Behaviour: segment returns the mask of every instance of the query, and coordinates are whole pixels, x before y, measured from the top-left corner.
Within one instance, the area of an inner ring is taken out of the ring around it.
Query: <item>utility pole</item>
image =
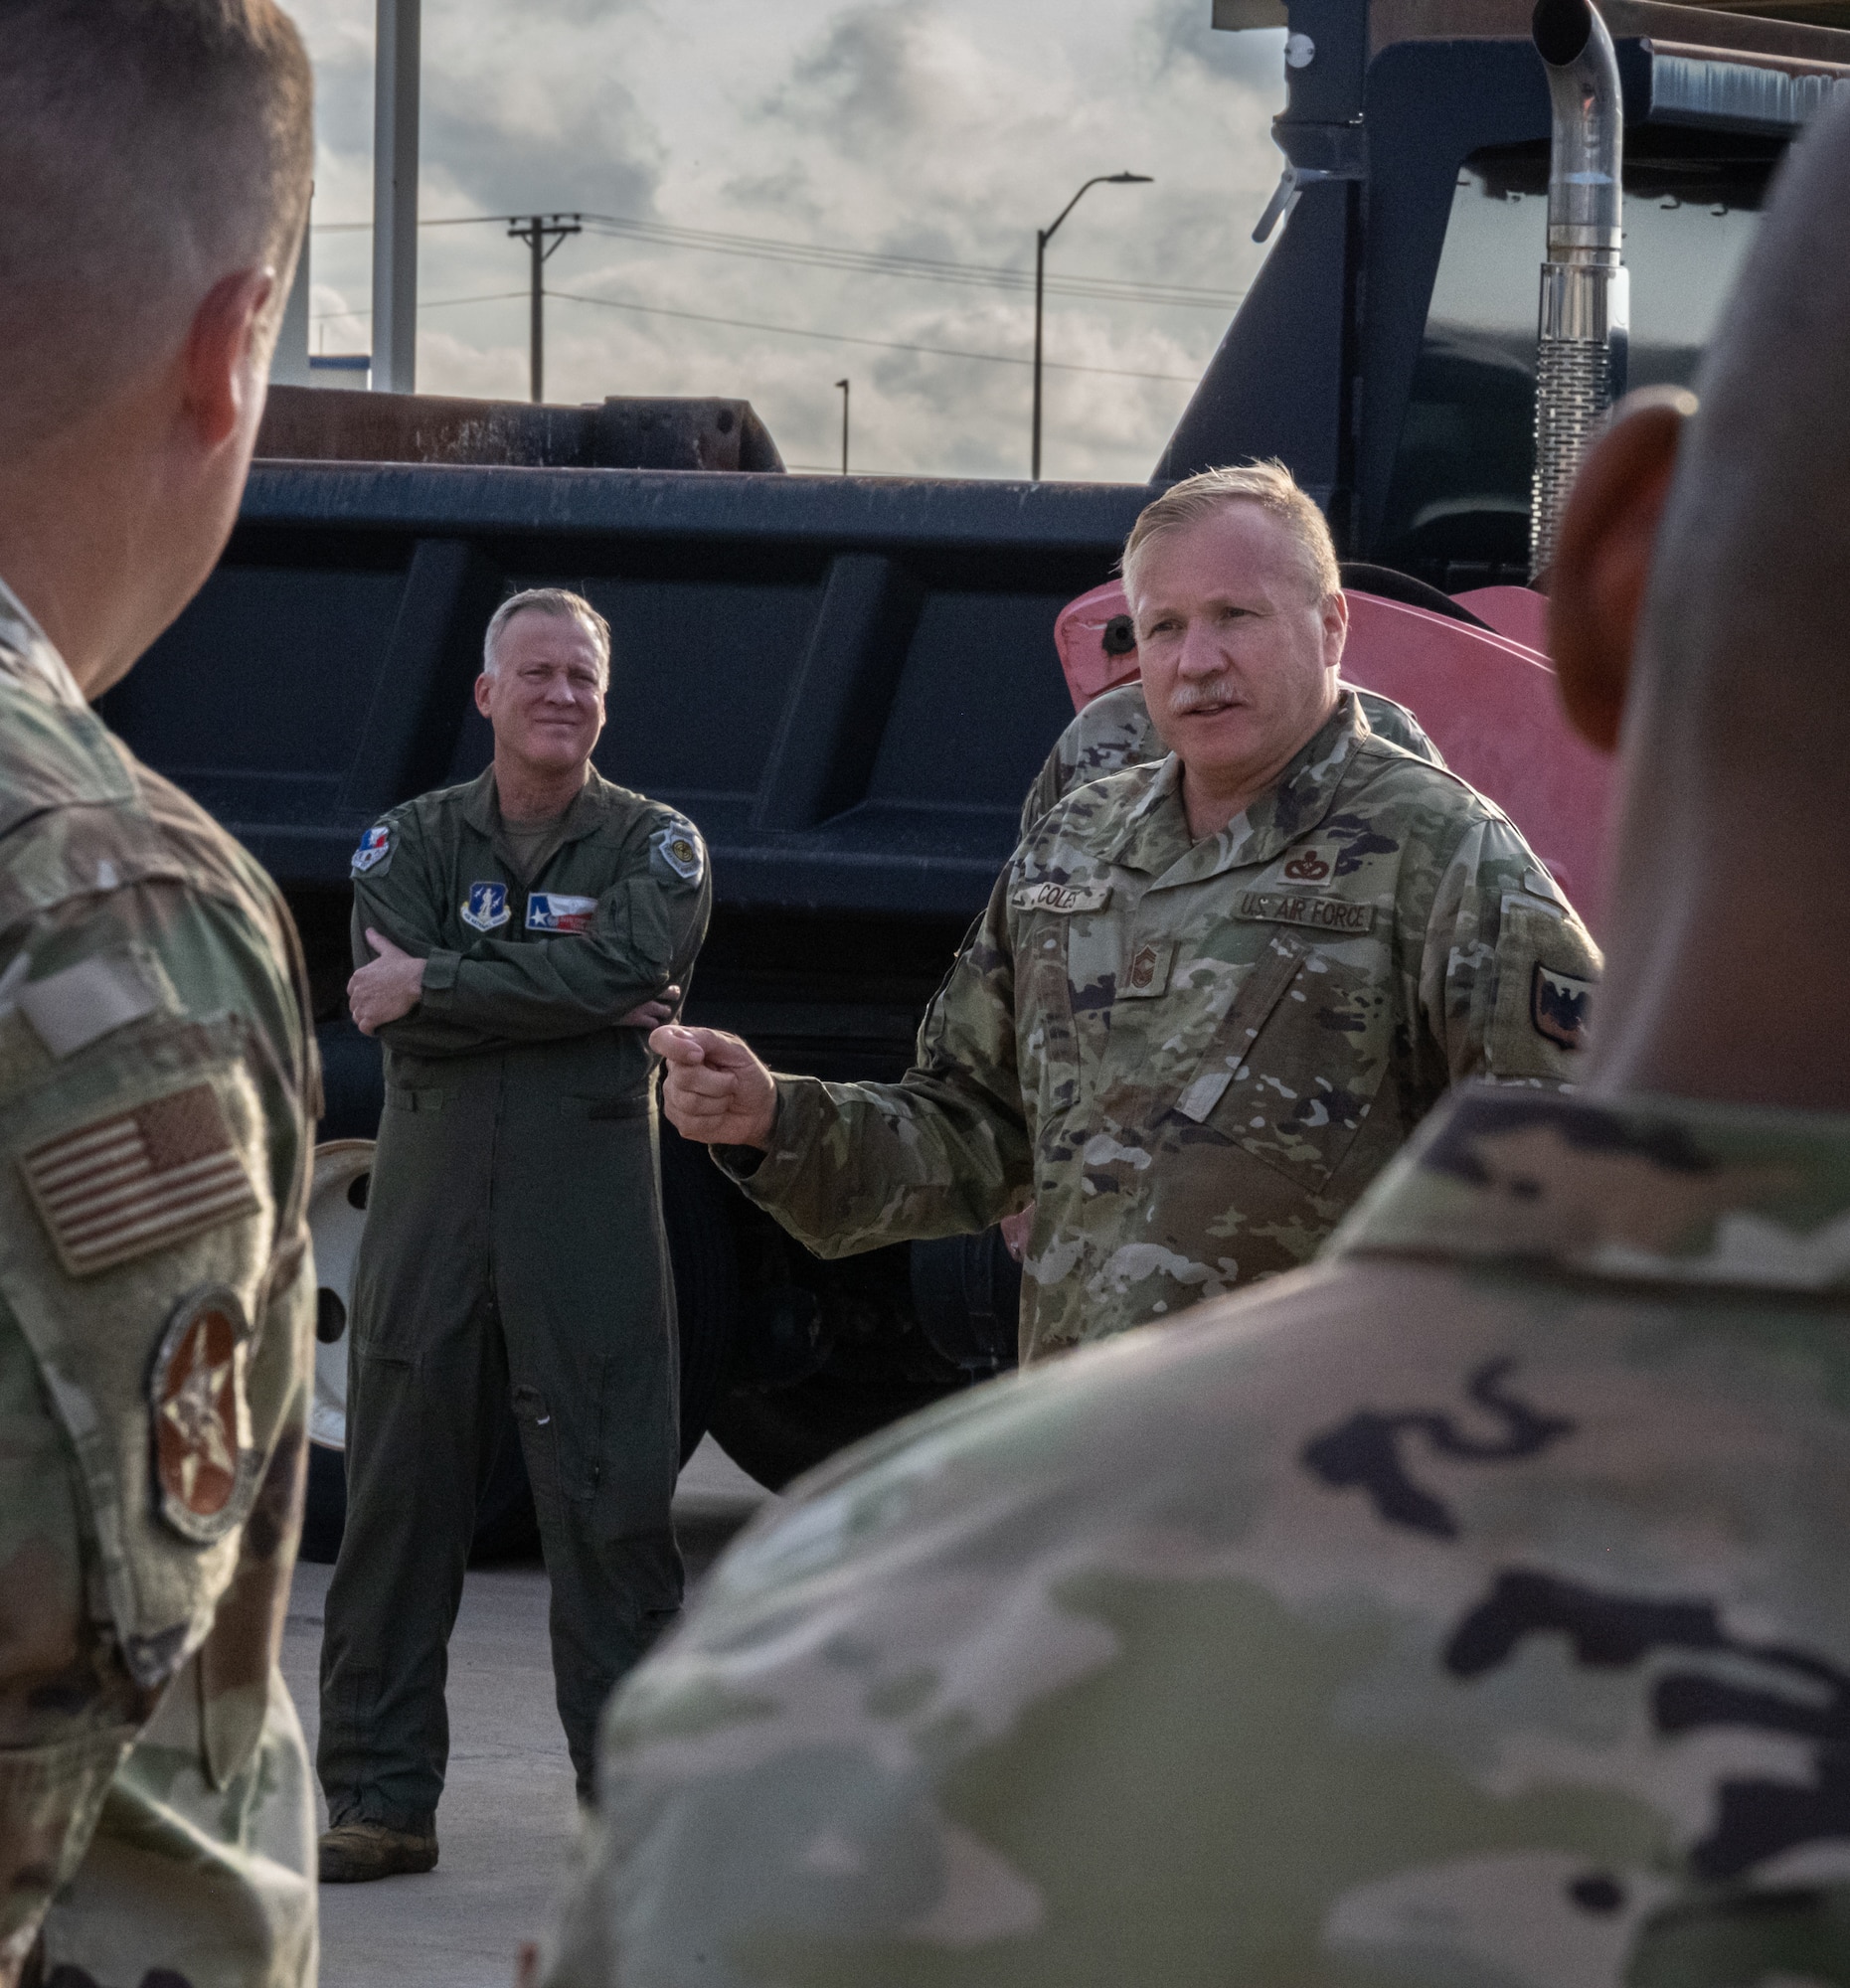
[[[1037,231],[1031,469],[1031,480],[1038,482],[1041,478],[1044,266],[1047,245],[1086,192],[1095,184],[1153,184],[1151,176],[1134,174],[1126,171],[1107,176],[1094,176],[1082,185],[1050,227]]]
[[[836,382],[836,387],[843,393],[841,447],[841,471],[844,476],[849,473],[849,423],[850,380],[845,378]]]
[[[419,119],[420,109],[420,0],[377,0],[374,177],[372,375],[375,387],[406,395],[415,391],[418,294]]]
[[[547,217],[537,214],[514,221],[509,228],[509,237],[528,243],[531,254],[531,309],[530,354],[531,400],[536,405],[544,399],[544,361],[543,266],[565,239],[582,232],[580,215]]]

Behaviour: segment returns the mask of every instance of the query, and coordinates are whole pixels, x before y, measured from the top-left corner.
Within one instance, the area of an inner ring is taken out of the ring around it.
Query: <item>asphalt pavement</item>
[[[549,1585],[542,1568],[521,1566],[470,1572],[449,1652],[448,1702],[451,1741],[447,1784],[438,1815],[439,1864],[432,1874],[323,1889],[320,1895],[323,1988],[510,1988],[520,1945],[540,1933],[578,1824],[572,1773],[555,1708],[547,1628]],[[676,1523],[691,1586],[767,1495],[708,1439],[684,1470],[676,1502]],[[316,1685],[329,1567],[302,1563],[296,1573],[284,1636],[283,1667],[312,1750],[318,1726]]]

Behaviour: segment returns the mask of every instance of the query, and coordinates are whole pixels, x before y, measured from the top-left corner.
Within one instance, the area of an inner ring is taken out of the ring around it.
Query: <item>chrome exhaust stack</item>
[[[1547,69],[1553,107],[1546,256],[1541,275],[1530,560],[1531,581],[1543,575],[1553,560],[1558,526],[1579,463],[1598,421],[1624,390],[1628,332],[1628,275],[1621,262],[1623,105],[1614,46],[1592,0],[1538,0],[1532,19],[1533,39]]]

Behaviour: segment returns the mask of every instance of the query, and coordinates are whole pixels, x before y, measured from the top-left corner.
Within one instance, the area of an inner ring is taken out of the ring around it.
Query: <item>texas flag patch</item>
[[[391,852],[390,829],[384,824],[371,827],[364,833],[351,861],[351,875],[359,876],[367,873],[386,861]]]
[[[597,903],[596,898],[577,895],[534,893],[529,896],[525,923],[527,931],[560,934],[579,933],[589,930],[593,920]]]

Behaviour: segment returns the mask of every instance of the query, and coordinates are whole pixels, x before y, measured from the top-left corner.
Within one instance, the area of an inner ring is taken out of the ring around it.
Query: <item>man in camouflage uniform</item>
[[[1035,824],[1071,789],[1126,767],[1161,760],[1166,749],[1150,718],[1140,679],[1111,688],[1089,702],[1064,729],[1024,798],[1019,839],[1026,841]],[[1350,686],[1374,735],[1441,768],[1446,762],[1411,710],[1380,694]]]
[[[1587,1081],[1575,1098],[1475,1087],[1439,1110],[1311,1271],[921,1417],[808,1490],[721,1563],[698,1617],[612,1705],[589,1860],[546,1972],[552,1988],[622,1982],[1042,1984],[1148,1982],[1190,1988],[1750,1988],[1850,1982],[1850,1070],[1838,908],[1850,883],[1850,672],[1841,633],[1841,577],[1850,561],[1850,360],[1835,330],[1850,310],[1850,109],[1836,108],[1798,145],[1751,255],[1677,461],[1688,396],[1635,404],[1592,454],[1557,542],[1552,639],[1571,713],[1597,744],[1613,745],[1647,571],[1651,580],[1628,722],[1615,930]]]
[[[1278,467],[1260,465],[1178,483],[1144,512],[1125,550],[1146,690],[1174,751],[1077,788],[1034,824],[923,1023],[915,1067],[897,1086],[770,1077],[736,1037],[670,1026],[653,1039],[670,1061],[664,1107],[684,1135],[719,1145],[722,1164],[794,1236],[824,1255],[984,1228],[1034,1201],[1020,1323],[1023,1363],[1158,1318],[1305,1260],[1450,1082],[1475,1075],[1554,1085],[1571,1077],[1598,960],[1591,938],[1512,823],[1464,782],[1379,738],[1336,674],[1348,615],[1322,515]]]
[[[138,763],[87,709],[177,613],[216,560],[235,514],[263,403],[267,363],[306,213],[312,152],[311,75],[298,37],[269,0],[89,0],[83,6],[10,5],[0,46],[0,1985],[44,1978],[62,1988],[293,1988],[314,1978],[313,1807],[301,1733],[275,1664],[299,1519],[315,1284],[304,1212],[318,1080],[300,954],[287,911],[266,877],[193,802]]]
[[[604,720],[610,631],[583,596],[542,588],[505,601],[489,625],[476,700],[495,731],[495,760],[475,781],[408,801],[366,834],[355,857],[353,1015],[385,1048],[386,1105],[355,1277],[347,1415],[348,1520],[325,1610],[318,1763],[332,1822],[320,1849],[323,1882],[356,1882],[432,1868],[447,1749],[443,1676],[478,1501],[512,1398],[548,1568],[557,1702],[584,1797],[590,1797],[596,1719],[611,1689],[680,1606],[682,1574],[669,1517],[679,1460],[675,1307],[660,1203],[653,1062],[643,1032],[673,1012],[705,933],[712,891],[700,832],[679,814],[598,776],[589,759]]]

